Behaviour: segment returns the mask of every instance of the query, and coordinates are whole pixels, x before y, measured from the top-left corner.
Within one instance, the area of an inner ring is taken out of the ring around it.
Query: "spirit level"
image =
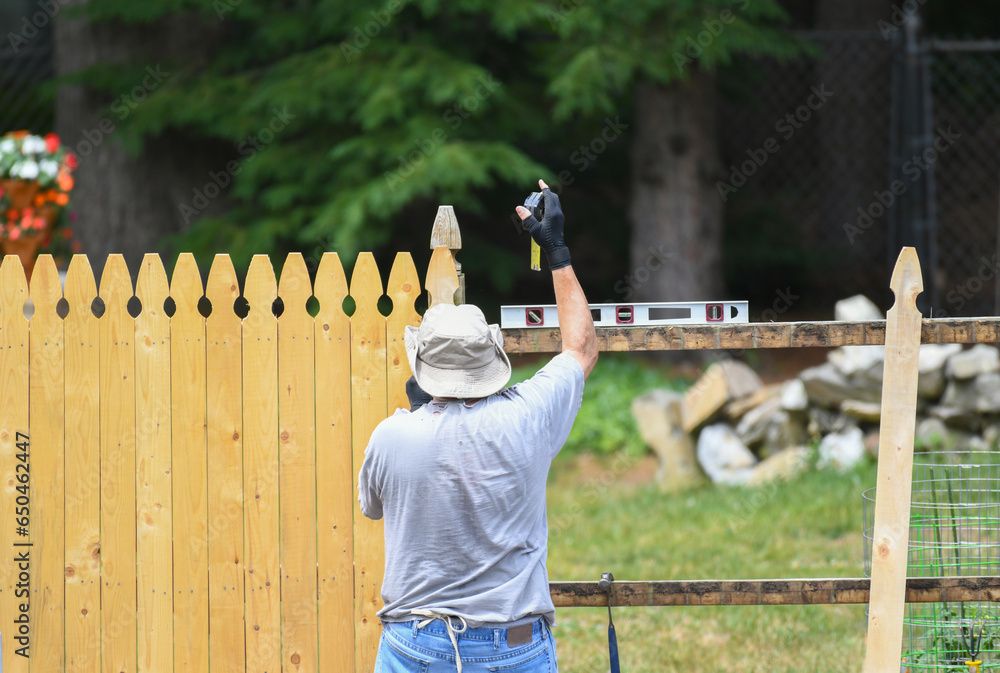
[[[590,309],[596,327],[676,325],[748,323],[748,301],[723,301],[718,302],[664,302],[621,304],[591,304]],[[503,305],[501,309],[501,327],[505,329],[545,327],[559,327],[556,305]]]

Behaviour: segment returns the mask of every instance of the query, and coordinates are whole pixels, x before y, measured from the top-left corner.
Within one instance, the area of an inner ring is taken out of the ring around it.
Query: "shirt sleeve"
[[[376,428],[365,451],[365,456],[362,467],[359,473],[358,491],[359,495],[359,502],[362,513],[368,518],[376,520],[381,519],[383,515],[383,507],[381,499],[381,489],[377,481],[378,470],[377,465],[377,451],[376,442],[378,433]]]
[[[556,356],[531,378],[515,386],[516,391],[527,403],[533,415],[547,436],[550,455],[554,457],[566,442],[582,402],[584,386],[584,373],[581,365],[572,354],[564,352]]]

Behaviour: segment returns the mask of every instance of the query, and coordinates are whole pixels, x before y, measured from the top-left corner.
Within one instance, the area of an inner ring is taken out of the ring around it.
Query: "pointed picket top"
[[[321,259],[316,276],[314,293],[320,303],[318,318],[326,318],[334,314],[342,314],[342,304],[348,293],[348,287],[345,273],[339,255],[334,252],[324,252]]]
[[[425,286],[429,294],[428,307],[440,303],[455,303],[455,294],[459,287],[459,281],[452,252],[444,247],[438,247],[433,251],[427,272]]]
[[[272,307],[277,295],[277,285],[274,270],[268,255],[264,254],[255,254],[252,258],[247,274],[244,291],[244,296],[249,305],[248,314],[244,321],[257,320],[275,320]]]
[[[104,303],[106,312],[114,312],[123,314],[129,318],[127,306],[128,302],[133,295],[133,289],[131,281],[131,276],[123,256],[119,254],[110,254],[107,259],[102,272],[99,288],[99,295]]]
[[[213,309],[208,319],[210,322],[222,320],[239,320],[234,310],[234,305],[240,294],[239,285],[234,266],[229,255],[221,253],[215,255],[209,273],[204,293],[211,303]]]
[[[62,288],[58,270],[51,254],[42,254],[37,258],[30,282],[30,296],[35,308],[35,315],[42,313],[54,313],[57,305],[62,295]]]
[[[383,287],[380,273],[373,255],[369,252],[363,252],[358,255],[352,274],[350,284],[350,295],[354,299],[356,307],[355,315],[368,313],[369,311],[378,313],[377,304],[383,293]]]
[[[135,295],[140,301],[142,307],[140,316],[155,316],[163,313],[163,308],[165,300],[169,294],[169,286],[166,273],[160,256],[155,253],[146,253],[143,258],[138,275],[135,291]]]
[[[896,261],[890,282],[890,286],[895,296],[897,305],[906,304],[915,304],[917,296],[923,292],[923,284],[919,258],[915,247],[903,247]]]
[[[460,231],[454,207],[450,205],[440,205],[437,212],[432,228],[430,246],[432,250],[442,246],[452,251],[461,250],[462,244]]]
[[[284,306],[282,317],[296,315],[307,314],[306,304],[312,294],[312,288],[307,267],[301,253],[293,252],[288,254],[282,268],[278,286],[278,294],[281,298]]]
[[[410,252],[398,252],[394,260],[386,287],[386,293],[393,301],[392,317],[403,316],[420,320],[415,308],[415,303],[420,293],[419,276]]]
[[[88,258],[85,254],[73,254],[67,272],[65,284],[64,295],[69,305],[69,312],[66,318],[71,321],[91,314],[92,304],[97,295],[97,287],[93,271]]]
[[[195,257],[190,253],[181,253],[178,257],[170,281],[170,295],[174,301],[176,307],[175,316],[180,317],[184,316],[201,317],[198,311],[198,303],[204,292],[200,274]]]
[[[0,265],[0,314],[5,320],[10,318],[6,315],[9,311],[11,316],[18,315],[24,317],[24,308],[28,295],[27,280],[19,257],[15,255],[4,255],[3,261]]]

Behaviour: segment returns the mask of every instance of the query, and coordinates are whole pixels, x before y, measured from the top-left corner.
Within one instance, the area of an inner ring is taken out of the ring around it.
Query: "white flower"
[[[14,139],[8,138],[0,141],[0,154],[7,154],[12,153],[16,150],[16,145]]]
[[[39,168],[42,174],[48,177],[54,177],[57,175],[59,168],[58,162],[50,159],[39,161]]]
[[[38,136],[30,135],[23,139],[22,149],[25,154],[33,153],[37,154],[46,152],[46,145],[44,139]]]
[[[11,170],[12,176],[28,180],[33,180],[38,177],[39,169],[38,163],[33,160],[26,160],[26,161],[15,163]]]

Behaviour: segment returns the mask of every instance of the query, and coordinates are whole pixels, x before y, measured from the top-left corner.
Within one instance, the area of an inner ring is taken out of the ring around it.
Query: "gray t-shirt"
[[[551,461],[565,442],[581,404],[584,385],[583,369],[573,356],[565,352],[555,357],[530,379],[470,405],[462,401],[433,401],[412,413],[401,409],[378,425],[372,435],[359,476],[359,497],[362,513],[373,519],[384,517],[386,560],[382,595],[384,606],[377,615],[388,622],[412,619],[409,610],[422,609],[464,617],[472,627],[515,622],[539,614],[554,622],[554,609],[549,592],[547,570],[546,480]]]

